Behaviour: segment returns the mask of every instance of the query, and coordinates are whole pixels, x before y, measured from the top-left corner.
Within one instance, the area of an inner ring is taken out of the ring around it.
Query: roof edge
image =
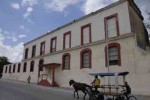
[[[24,43],[24,46],[28,44],[41,38],[50,34],[54,33],[54,32],[59,30],[65,27],[75,23],[86,18],[96,14],[103,11],[111,8],[122,3],[122,2],[129,1],[127,0],[120,0],[118,1],[113,3],[103,8],[97,10],[86,15],[76,19],[66,24],[55,29],[40,36],[28,42]]]
[[[134,10],[141,19],[141,20],[145,20],[144,19],[139,8],[135,3],[134,0],[126,0],[130,3],[129,4]]]

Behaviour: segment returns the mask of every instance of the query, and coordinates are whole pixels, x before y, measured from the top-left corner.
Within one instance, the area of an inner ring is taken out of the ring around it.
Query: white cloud
[[[7,31],[2,32],[7,35],[9,35],[11,34]]]
[[[61,12],[65,10],[65,8],[66,8],[71,5],[77,4],[78,3],[83,2],[83,4],[81,8],[84,13],[87,14],[94,11],[99,9],[114,2],[119,1],[117,0],[45,0],[45,7],[48,9]]]
[[[30,15],[33,10],[33,8],[32,7],[28,7],[26,12],[23,16],[26,20]]]
[[[19,37],[17,38],[23,38],[27,36],[25,34],[21,34],[17,36]]]
[[[22,60],[23,52],[23,43],[19,43],[19,44],[15,46],[6,45],[5,46],[4,41],[6,38],[3,34],[0,33],[0,56],[4,56],[8,57],[9,61],[12,62],[17,62]]]
[[[32,7],[28,7],[27,10],[27,12],[32,12],[33,10],[33,8]]]
[[[17,42],[18,40],[18,38],[14,36],[11,37],[13,38],[11,38],[13,42]]]
[[[0,42],[1,44],[4,40],[5,39],[4,35],[0,33]]]
[[[83,0],[45,0],[45,6],[47,9],[51,9],[52,10],[61,12],[64,11],[64,10],[67,6],[75,4],[80,2],[81,1]]]
[[[141,6],[140,9],[142,12],[143,17],[144,15],[144,19],[146,22],[149,21],[149,17],[148,12],[150,12],[149,8],[148,10],[148,5],[145,4],[145,6]]]
[[[23,25],[20,25],[19,27],[21,31],[22,34],[28,33],[29,31],[30,30]]]
[[[143,1],[139,0],[135,0],[136,3],[140,9],[144,18],[144,23],[149,24],[150,24],[150,9],[149,8],[150,4],[149,0],[145,0]],[[150,36],[150,29],[148,28],[147,29]],[[150,38],[149,37],[149,39],[150,39]]]
[[[119,1],[117,0],[85,0],[85,4],[84,2],[82,9],[85,14],[88,14],[95,11],[108,5],[114,2]]]
[[[24,19],[28,21],[27,22],[31,23],[32,25],[33,21],[29,18],[32,12],[33,12],[33,8],[32,7],[28,7],[26,12],[27,13],[23,14]]]
[[[38,0],[22,0],[22,6],[30,6],[31,7],[37,4],[38,4]]]
[[[13,42],[17,42],[19,38],[20,37],[16,37],[18,36],[11,34],[13,35],[6,35],[5,38],[11,40]]]
[[[13,3],[12,2],[11,7],[17,10],[20,9],[20,5],[17,3]]]
[[[23,30],[25,29],[25,26],[24,25],[20,25],[20,29]]]
[[[8,61],[15,63],[13,62],[18,62],[22,60],[23,54],[23,43],[18,43],[18,44],[14,46],[6,45],[5,46],[4,41],[9,40],[16,41],[20,38],[22,38],[26,36],[22,34],[17,36],[15,33],[11,32],[5,31],[0,28],[0,56],[5,56],[10,60]],[[5,33],[9,33],[10,34],[5,34]]]
[[[69,13],[70,12],[64,11],[64,16],[67,17]]]
[[[27,7],[26,13],[23,14],[24,19],[28,21],[26,22],[28,22],[32,24],[34,22],[29,18],[31,14],[33,11],[33,6],[38,4],[38,0],[22,0],[22,5],[23,7]]]
[[[4,56],[8,57],[8,58],[10,62],[18,62],[22,60],[23,52],[23,43],[20,43],[17,45],[16,46],[4,45],[2,41],[0,43],[0,56]]]
[[[0,42],[6,40],[4,39],[9,39],[9,41],[16,42],[20,39],[26,37],[25,32],[26,34],[29,30],[28,29],[24,27],[24,29],[20,31],[24,31],[20,33],[22,34],[18,34],[14,32],[11,32],[3,30],[0,28]],[[21,26],[20,25],[20,27],[21,27]],[[22,26],[22,28],[23,28],[23,27]]]
[[[5,34],[5,38],[9,39],[14,42],[17,42],[19,38],[18,39],[18,35],[15,34],[17,33],[11,32],[5,31],[1,33],[4,34]],[[7,34],[5,33],[7,32]]]

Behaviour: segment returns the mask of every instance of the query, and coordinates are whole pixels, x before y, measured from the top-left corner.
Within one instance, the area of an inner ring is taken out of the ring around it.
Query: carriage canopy
[[[93,76],[97,75],[102,77],[109,76],[125,76],[129,74],[129,72],[116,72],[112,73],[88,73],[92,76]]]

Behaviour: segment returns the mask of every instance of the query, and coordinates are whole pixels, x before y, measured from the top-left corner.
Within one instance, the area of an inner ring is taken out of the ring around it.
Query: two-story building
[[[127,80],[132,87],[133,93],[137,94],[150,95],[150,54],[149,49],[150,45],[149,42],[148,33],[143,23],[143,18],[139,9],[134,2],[134,0],[120,0],[112,4],[89,14],[73,21],[67,24],[45,34],[24,44],[24,56],[21,62],[8,65],[4,66],[3,74],[2,78],[7,79],[11,79],[21,81],[27,81],[28,76],[31,75],[31,82],[36,83],[43,85],[65,87],[69,87],[69,80],[73,79],[80,82],[91,83],[92,77],[87,73],[96,72],[107,72],[109,67],[109,72],[116,72],[129,71],[129,75],[127,76]],[[113,84],[113,81],[110,82]]]

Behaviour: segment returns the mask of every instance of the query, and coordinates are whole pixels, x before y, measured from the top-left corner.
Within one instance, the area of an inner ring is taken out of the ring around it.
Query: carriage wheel
[[[97,100],[104,100],[104,96],[102,95],[98,95],[98,96]]]
[[[129,96],[129,100],[136,100],[138,99],[134,96]]]
[[[127,100],[126,97],[122,96],[118,96],[120,97],[115,98],[115,100]]]
[[[89,100],[97,100],[97,97],[95,96],[91,96]]]

